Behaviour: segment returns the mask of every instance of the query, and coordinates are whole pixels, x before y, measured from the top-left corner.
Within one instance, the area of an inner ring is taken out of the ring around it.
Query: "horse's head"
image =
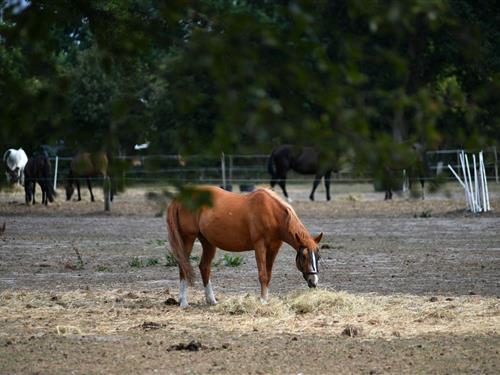
[[[319,278],[318,275],[319,271],[318,264],[320,258],[319,249],[317,245],[320,241],[323,234],[321,233],[313,240],[305,241],[296,234],[296,241],[300,244],[297,251],[296,260],[296,265],[299,271],[302,272],[304,278],[307,282],[310,288],[314,288],[317,286]]]
[[[69,178],[67,179],[66,179],[64,184],[66,193],[66,200],[68,201],[70,200],[72,196],[74,191],[74,187],[73,184]]]
[[[12,170],[10,168],[6,168],[6,172],[7,180],[9,183],[17,183],[20,179],[20,174],[21,176],[20,170],[21,169],[17,167]]]

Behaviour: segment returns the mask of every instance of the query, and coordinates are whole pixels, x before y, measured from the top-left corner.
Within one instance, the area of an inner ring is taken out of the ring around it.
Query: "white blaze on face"
[[[311,251],[311,262],[312,270],[313,272],[317,272],[317,265],[316,260],[315,253]]]

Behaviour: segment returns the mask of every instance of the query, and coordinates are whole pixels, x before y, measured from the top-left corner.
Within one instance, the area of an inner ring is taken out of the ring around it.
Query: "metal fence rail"
[[[126,161],[130,165],[122,175],[126,182],[137,183],[160,183],[174,180],[186,183],[235,184],[247,184],[268,183],[270,177],[267,171],[267,165],[268,155],[260,154],[222,154],[218,157],[207,157],[199,155],[184,156],[167,154],[151,155],[135,155],[117,156],[118,160]],[[432,175],[439,175],[443,179],[454,179],[447,167],[448,164],[458,168],[460,150],[427,151],[427,157]],[[347,166],[337,173],[332,173],[332,180],[339,182],[371,182],[373,178],[368,171],[365,175],[356,174],[351,167]],[[499,182],[498,164],[498,155],[495,147],[491,147],[484,150],[487,179]],[[51,158],[54,168],[54,185],[63,183],[70,170],[71,157],[58,157]],[[301,175],[291,171],[288,176],[287,182],[294,183],[310,182],[315,177]],[[434,177],[429,175],[428,180]]]

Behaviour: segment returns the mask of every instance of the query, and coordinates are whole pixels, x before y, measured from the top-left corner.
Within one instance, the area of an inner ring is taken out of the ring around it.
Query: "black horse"
[[[385,174],[382,179],[382,185],[385,191],[385,196],[384,200],[392,200],[392,190],[399,190],[407,179],[410,191],[412,190],[412,183],[417,180],[421,183],[421,198],[424,199],[424,193],[425,179],[430,176],[430,170],[425,149],[420,143],[414,143],[407,150],[406,157],[396,160],[394,160],[384,166]]]
[[[312,190],[309,197],[313,202],[315,191],[323,176],[326,192],[326,199],[330,201],[330,183],[332,171],[338,171],[335,167],[327,164],[326,166],[322,163],[323,159],[323,155],[320,149],[316,147],[305,147],[290,145],[280,145],[273,150],[268,160],[268,170],[271,175],[271,187],[273,188],[277,184],[281,187],[285,196],[289,199],[286,189],[286,179],[287,173],[290,169],[301,174],[313,174],[315,177]]]
[[[51,171],[51,162],[45,154],[40,154],[29,158],[24,170],[25,192],[26,203],[27,205],[36,203],[35,198],[35,190],[37,182],[40,186],[42,191],[42,204],[48,205],[48,201],[53,202],[56,194],[52,186]]]

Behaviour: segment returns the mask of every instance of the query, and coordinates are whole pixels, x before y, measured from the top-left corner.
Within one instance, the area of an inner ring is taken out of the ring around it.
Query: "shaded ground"
[[[414,296],[417,308],[433,296],[456,305],[453,315],[437,315],[438,321],[415,334],[411,327],[421,322],[408,321],[408,328],[393,336],[390,316],[382,325],[387,332],[371,332],[368,318],[360,318],[355,323],[365,327],[364,334],[356,338],[342,337],[343,326],[356,317],[329,315],[333,323],[318,330],[307,324],[317,318],[313,313],[290,317],[294,328],[281,324],[261,324],[259,315],[249,314],[239,317],[229,313],[211,311],[204,303],[199,282],[192,294],[193,308],[182,312],[163,303],[167,298],[176,298],[178,278],[176,267],[165,267],[165,222],[157,205],[144,200],[144,189],[132,189],[117,198],[111,214],[102,213],[103,202],[64,202],[61,197],[50,207],[25,207],[20,193],[0,194],[0,225],[6,221],[6,230],[0,240],[0,372],[115,372],[208,373],[240,373],[423,372],[467,372],[498,373],[499,321],[500,309],[495,301],[500,295],[500,204],[498,187],[491,184],[493,213],[474,215],[464,212],[465,202],[459,189],[428,196],[425,201],[397,197],[393,202],[382,202],[382,193],[371,193],[369,185],[334,186],[333,202],[306,202],[309,187],[290,187],[291,196],[297,200],[293,204],[307,228],[314,233],[325,232],[320,285],[328,291],[345,291],[357,301],[367,294],[392,298],[401,294]],[[243,265],[234,268],[220,265],[212,270],[216,295],[221,303],[246,294],[255,295],[259,289],[253,253],[245,253]],[[291,291],[306,291],[307,287],[294,265],[294,252],[285,246],[277,258],[270,291],[283,302]],[[478,313],[477,329],[458,330],[465,317],[459,310],[463,303],[488,303],[486,314]],[[171,345],[197,340],[204,346],[197,352],[169,350]],[[138,327],[145,321],[161,322],[162,326],[149,330]],[[72,325],[70,317],[81,313],[88,317]],[[439,330],[442,318],[454,324]],[[84,303],[70,293],[86,293]],[[255,330],[241,328],[256,319]],[[197,243],[194,254],[199,255],[200,247]],[[225,254],[218,251],[216,262]],[[321,190],[316,199],[324,199]]]

